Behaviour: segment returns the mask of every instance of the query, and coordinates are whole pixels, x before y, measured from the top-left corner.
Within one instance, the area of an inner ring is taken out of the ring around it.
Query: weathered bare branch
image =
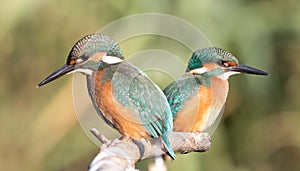
[[[135,163],[140,160],[160,155],[165,154],[165,150],[163,149],[159,139],[149,138],[151,139],[145,140],[146,139],[137,140],[122,138],[124,139],[117,139],[110,141],[102,135],[95,129],[92,129],[93,134],[104,144],[100,147],[99,153],[94,159],[90,165],[89,169],[90,171],[111,170],[115,171],[124,170],[135,170]],[[210,136],[206,133],[200,133],[178,132],[173,132],[170,136],[170,142],[174,151],[179,152],[184,154],[192,152],[203,152],[207,151],[210,147],[211,141]]]
[[[95,137],[103,144],[105,143],[109,143],[111,141],[108,139],[97,130],[96,128],[93,128],[90,130]]]

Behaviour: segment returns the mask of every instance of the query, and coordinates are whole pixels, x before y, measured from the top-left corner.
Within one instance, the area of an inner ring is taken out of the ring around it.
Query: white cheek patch
[[[93,72],[91,69],[87,69],[79,68],[77,69],[74,70],[74,71],[67,73],[69,74],[73,73],[78,72],[88,75],[92,75],[92,71]]]
[[[217,77],[223,80],[228,80],[228,79],[231,75],[240,74],[240,72],[233,71],[229,71],[227,72],[226,72],[218,76]]]
[[[111,56],[104,56],[102,59],[102,61],[108,64],[114,64],[122,62],[123,60],[117,57]]]
[[[196,74],[202,74],[207,72],[209,70],[205,67],[201,67],[203,68],[192,69],[194,70],[189,71],[189,73]]]

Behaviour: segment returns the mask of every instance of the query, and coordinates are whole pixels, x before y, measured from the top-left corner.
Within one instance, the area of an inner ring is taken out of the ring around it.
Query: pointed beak
[[[69,73],[75,69],[75,66],[73,65],[65,65],[67,64],[64,65],[60,68],[55,71],[42,81],[36,86],[39,87],[40,87],[60,77],[64,75]]]
[[[270,74],[266,72],[252,67],[240,64],[236,65],[238,66],[230,67],[228,69],[229,71],[233,71],[237,72],[250,74],[261,75],[266,75]]]

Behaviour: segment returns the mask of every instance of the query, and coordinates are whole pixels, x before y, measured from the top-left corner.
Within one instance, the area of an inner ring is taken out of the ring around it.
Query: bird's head
[[[208,47],[210,48],[205,48],[195,51],[189,61],[188,65],[185,72],[189,72],[193,74],[200,74],[206,76],[216,76],[222,79],[222,80],[226,80],[230,77],[229,76],[241,73],[243,73],[261,75],[268,75],[268,73],[258,69],[248,66],[240,64],[239,63],[236,57],[235,57],[230,53],[222,49],[214,47]]]
[[[65,64],[60,68],[55,71],[46,78],[40,83],[39,82],[38,87],[42,86],[66,74],[76,72],[80,72],[87,75],[91,75],[95,71],[102,69],[110,65],[122,62],[124,58],[121,50],[118,45],[114,40],[107,36],[99,33],[90,34],[85,36],[75,43],[70,52],[68,56]]]

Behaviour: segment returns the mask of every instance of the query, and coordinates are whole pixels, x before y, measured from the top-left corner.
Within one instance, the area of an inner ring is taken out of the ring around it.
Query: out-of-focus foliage
[[[1,56],[0,67],[0,123],[1,148],[0,155],[0,170],[86,170],[89,163],[97,153],[97,148],[82,131],[76,120],[72,102],[71,79],[66,77],[58,80],[41,89],[35,89],[36,84],[48,74],[64,63],[68,52],[75,41],[86,34],[97,31],[108,23],[125,16],[147,12],[169,14],[185,19],[203,31],[214,45],[228,50],[237,56],[242,63],[260,68],[270,72],[270,76],[266,77],[243,75],[235,76],[230,79],[230,91],[223,119],[214,136],[211,149],[205,153],[182,155],[178,154],[178,160],[168,162],[169,170],[183,170],[244,171],[251,170],[272,171],[283,170],[296,171],[300,170],[300,99],[300,75],[299,55],[300,51],[300,1],[294,0],[283,1],[279,0],[196,0],[143,1],[135,0],[124,1],[92,0],[80,0],[76,1],[66,0],[39,1],[35,0],[13,0],[7,1],[1,0],[0,11],[0,52]],[[147,41],[144,45],[133,41],[129,44],[124,43],[123,50],[126,54],[148,47],[154,48],[163,44],[163,40],[157,39],[157,41]],[[147,162],[140,162],[138,167],[144,171],[147,167]],[[189,58],[189,54],[183,57],[185,62]],[[167,84],[161,81],[161,85]]]

